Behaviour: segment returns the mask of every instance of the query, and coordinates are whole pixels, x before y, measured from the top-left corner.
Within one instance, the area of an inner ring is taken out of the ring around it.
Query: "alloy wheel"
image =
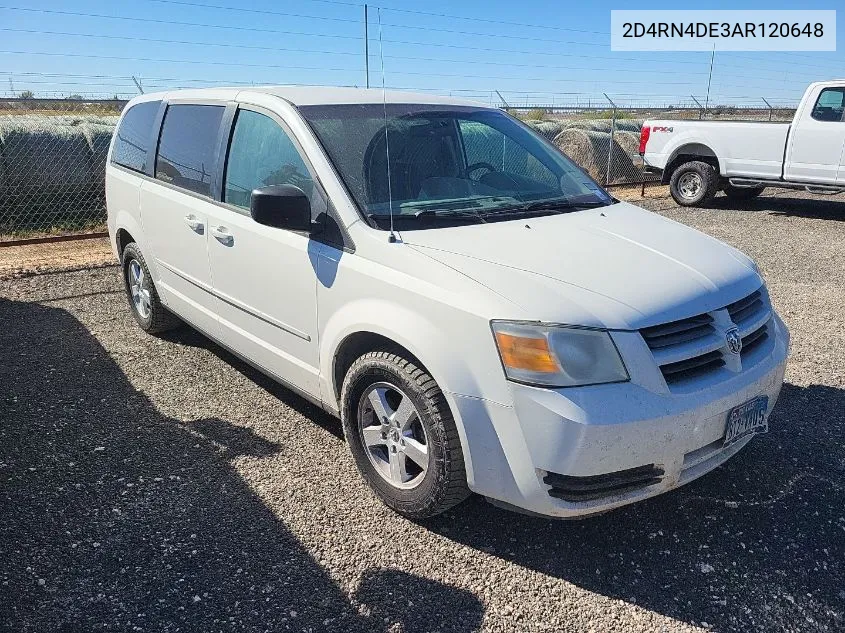
[[[393,486],[402,489],[414,488],[423,481],[429,466],[429,438],[416,407],[409,396],[396,386],[385,382],[379,382],[370,386],[361,396],[358,407],[358,427],[363,446],[371,464],[381,477]]]

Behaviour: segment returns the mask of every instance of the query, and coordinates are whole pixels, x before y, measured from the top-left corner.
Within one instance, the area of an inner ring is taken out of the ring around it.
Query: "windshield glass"
[[[400,229],[431,228],[451,223],[491,221],[529,215],[557,213],[610,204],[612,198],[575,164],[541,136],[501,111],[470,107],[393,104],[379,104],[304,106],[300,110],[315,132],[362,212],[376,227],[388,228],[391,199],[395,226]]]

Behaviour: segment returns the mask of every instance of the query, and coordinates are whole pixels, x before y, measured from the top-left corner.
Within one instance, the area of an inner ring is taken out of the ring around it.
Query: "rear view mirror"
[[[309,199],[301,189],[293,185],[271,185],[253,190],[251,194],[250,211],[251,216],[257,223],[273,227],[296,231],[310,231],[312,223],[311,218],[311,211]]]

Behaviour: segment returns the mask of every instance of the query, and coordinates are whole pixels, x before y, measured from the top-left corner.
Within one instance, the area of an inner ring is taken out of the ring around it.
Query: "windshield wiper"
[[[485,215],[508,215],[549,211],[571,212],[590,208],[594,208],[608,205],[608,203],[603,201],[594,201],[574,202],[564,198],[558,198],[556,199],[540,200],[517,205],[510,206],[485,212]]]
[[[393,215],[394,222],[406,222],[411,218],[422,221],[467,222],[487,222],[482,215],[474,211],[444,210],[427,210],[418,211],[414,215],[397,213]],[[372,213],[366,216],[372,221],[389,221],[391,214],[380,214]]]

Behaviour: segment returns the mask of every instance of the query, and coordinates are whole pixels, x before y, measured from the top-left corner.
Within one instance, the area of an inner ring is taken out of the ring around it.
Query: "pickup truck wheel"
[[[173,329],[181,324],[180,320],[163,306],[156,289],[142,253],[136,244],[132,242],[127,245],[122,253],[123,276],[126,293],[133,316],[142,329],[147,333],[154,334]]]
[[[745,200],[749,200],[757,197],[764,191],[765,187],[736,187],[730,184],[726,184],[723,189],[726,196],[731,199],[740,201]]]
[[[399,354],[388,351],[374,351],[364,355],[353,363],[344,380],[341,396],[341,414],[344,432],[359,471],[368,485],[384,503],[398,513],[413,519],[424,519],[440,513],[464,500],[470,493],[467,487],[463,455],[455,423],[445,398],[433,378],[417,365]]]
[[[670,180],[670,191],[674,200],[681,206],[698,206],[710,200],[717,193],[719,182],[718,174],[711,164],[699,161],[691,161],[682,164],[675,169]]]

